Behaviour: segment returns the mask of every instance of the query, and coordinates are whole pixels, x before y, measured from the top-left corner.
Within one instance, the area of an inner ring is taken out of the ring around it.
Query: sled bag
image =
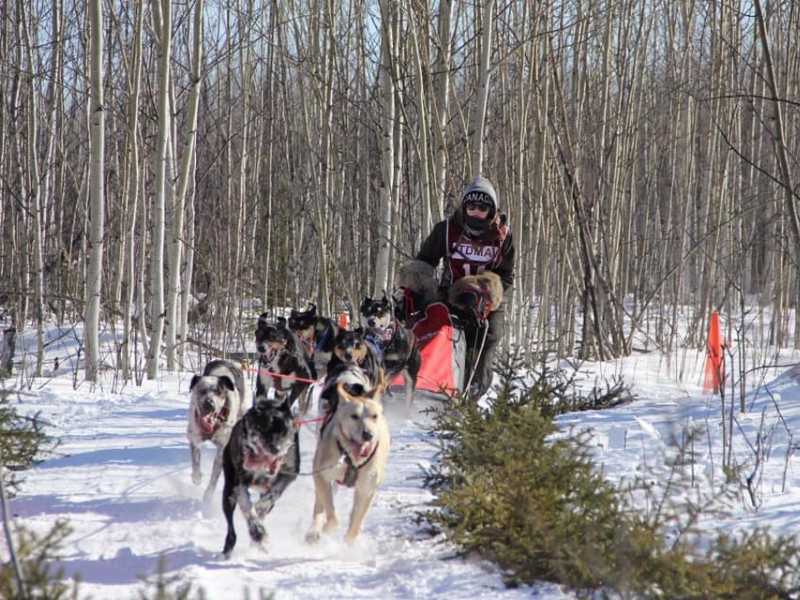
[[[422,360],[416,388],[436,393],[443,393],[451,397],[456,391],[463,391],[463,382],[465,366],[466,344],[463,330],[455,326],[445,303],[437,302],[426,306],[425,316],[415,324],[412,330],[417,338]]]

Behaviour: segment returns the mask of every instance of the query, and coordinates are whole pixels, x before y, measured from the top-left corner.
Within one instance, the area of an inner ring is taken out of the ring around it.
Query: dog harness
[[[341,453],[345,460],[347,467],[343,479],[336,482],[347,487],[353,487],[357,481],[360,469],[369,463],[374,456],[380,443],[381,442],[377,442],[369,456],[363,462],[358,465],[354,463],[351,456],[342,445],[339,439],[337,438],[337,445]]]
[[[378,357],[380,362],[383,362],[383,355],[388,351],[400,349],[396,347],[395,341],[397,340],[398,325],[396,321],[392,321],[393,322],[383,331],[387,332],[382,336],[373,336],[371,333],[366,336],[367,339],[372,341],[378,350]],[[405,361],[411,356],[416,345],[416,336],[409,335],[409,346],[405,354]]]

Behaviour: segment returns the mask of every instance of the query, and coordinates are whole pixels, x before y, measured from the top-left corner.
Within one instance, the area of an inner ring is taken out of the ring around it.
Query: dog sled
[[[466,344],[464,328],[451,313],[447,305],[441,302],[434,302],[425,307],[424,314],[413,325],[411,329],[415,336],[422,356],[422,361],[417,380],[416,390],[417,394],[423,392],[437,399],[448,399],[463,391],[466,371]]]

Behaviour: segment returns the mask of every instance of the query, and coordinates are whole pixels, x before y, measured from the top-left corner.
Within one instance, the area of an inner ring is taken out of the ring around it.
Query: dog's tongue
[[[208,415],[204,416],[197,411],[195,421],[204,434],[213,434],[215,427],[215,417],[213,413],[209,413]]]
[[[373,446],[370,442],[365,442],[358,447],[358,454],[357,452],[359,458],[365,458],[369,456],[372,452]]]

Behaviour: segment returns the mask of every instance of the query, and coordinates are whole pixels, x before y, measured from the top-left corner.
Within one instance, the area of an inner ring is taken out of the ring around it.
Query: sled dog
[[[359,327],[352,330],[340,329],[334,341],[332,355],[326,369],[326,375],[320,396],[320,414],[335,411],[335,407],[338,396],[335,389],[341,374],[346,371],[353,369],[360,372],[366,383],[365,389],[370,390],[376,387],[383,373],[378,346],[371,340],[367,339],[363,328]]]
[[[401,324],[395,316],[391,301],[384,295],[383,299],[377,300],[368,297],[364,298],[360,306],[361,323],[365,330],[367,337],[373,339],[379,350],[381,361],[387,379],[390,383],[392,378],[398,374],[402,376],[405,385],[406,397],[406,414],[409,414],[422,360],[416,337],[413,333]]]
[[[340,329],[339,325],[332,319],[318,314],[316,310],[316,305],[311,303],[309,308],[304,311],[291,310],[288,322],[288,328],[295,333],[312,357],[315,369],[318,377],[325,377],[326,368],[332,354],[335,339]]]
[[[254,543],[261,544],[266,536],[263,520],[289,485],[296,479],[300,461],[297,430],[287,401],[276,403],[264,396],[257,396],[254,405],[234,427],[223,455],[224,486],[222,496],[222,508],[227,524],[227,532],[222,555],[228,558],[237,541],[233,519],[237,504],[247,521],[249,536]],[[259,493],[259,499],[252,503],[249,493],[251,489]]]
[[[288,328],[286,318],[280,317],[275,321],[270,321],[268,313],[263,313],[259,318],[255,336],[256,349],[259,355],[259,367],[256,382],[256,397],[274,395],[275,401],[279,403],[286,399],[290,408],[295,414],[302,416],[307,412],[311,385],[317,377],[311,357],[305,347],[294,333]]]
[[[377,387],[368,392],[358,385],[348,386],[346,382],[347,375],[342,373],[336,387],[338,397],[335,410],[322,427],[313,461],[315,496],[312,524],[306,535],[307,543],[316,543],[323,533],[331,533],[339,527],[333,499],[333,483],[354,489],[353,503],[348,527],[344,538],[347,543],[353,543],[361,533],[366,515],[384,478],[391,440],[388,425],[384,415],[381,399],[386,383],[382,377]],[[356,380],[363,376],[357,370],[353,375]]]
[[[249,397],[245,393],[244,377],[241,368],[231,361],[218,359],[210,361],[205,367],[202,375],[193,375],[190,385],[190,403],[188,413],[187,437],[189,441],[193,484],[199,485],[202,480],[201,463],[201,446],[203,442],[210,441],[215,445],[217,450],[208,484],[204,493],[204,501],[210,500],[222,471],[222,460],[223,450],[229,439],[234,425],[250,407]]]

